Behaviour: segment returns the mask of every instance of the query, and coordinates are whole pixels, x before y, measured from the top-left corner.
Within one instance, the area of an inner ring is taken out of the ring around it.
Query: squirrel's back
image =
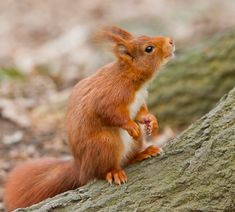
[[[5,194],[4,198],[5,206],[8,211],[11,211],[19,207],[23,208],[39,202],[47,198],[52,197],[59,193],[79,187],[78,179],[75,166],[72,161],[68,161],[60,160],[53,158],[46,158],[34,160],[27,162],[22,165],[17,167],[12,171],[8,177],[5,187]]]

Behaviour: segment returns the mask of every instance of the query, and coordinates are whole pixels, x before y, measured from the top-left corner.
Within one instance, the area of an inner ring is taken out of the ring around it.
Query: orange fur
[[[10,174],[6,184],[5,197],[5,203],[8,211],[20,207],[25,207],[62,192],[85,184],[89,181],[96,178],[101,179],[105,179],[109,182],[119,184],[127,181],[127,177],[123,169],[123,167],[132,161],[138,161],[154,155],[159,151],[155,148],[149,149],[141,153],[143,142],[143,137],[139,124],[144,124],[147,119],[148,127],[152,130],[156,128],[157,121],[153,116],[149,116],[147,107],[144,101],[142,102],[142,92],[145,88],[145,84],[151,80],[161,65],[172,56],[174,49],[173,41],[167,37],[154,37],[142,36],[136,37],[124,30],[117,27],[109,27],[102,31],[101,36],[113,43],[113,50],[118,60],[103,67],[91,76],[81,81],[75,86],[69,99],[66,120],[68,140],[74,159],[74,161],[63,162],[55,159],[47,159],[29,162],[16,169]],[[146,46],[153,46],[154,50],[150,53],[145,52]],[[132,137],[134,139],[130,142],[126,144],[123,138],[129,139]],[[139,101],[141,101],[143,106],[139,107]],[[131,113],[131,109],[135,117],[131,117]],[[138,99],[137,92],[140,92]]]
[[[132,159],[128,161],[128,164],[131,164],[144,160],[157,155],[161,153],[161,149],[158,147],[152,146],[147,147],[144,151],[143,151],[136,154],[135,155]]]

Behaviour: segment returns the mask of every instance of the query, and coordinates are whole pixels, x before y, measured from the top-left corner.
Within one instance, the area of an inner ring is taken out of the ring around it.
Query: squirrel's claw
[[[131,137],[132,136],[134,139],[138,139],[140,137],[141,131],[139,125],[135,122],[131,120],[127,123],[127,124],[122,127],[126,130],[127,130],[127,131]]]
[[[114,170],[112,171],[107,173],[106,175],[106,179],[110,185],[111,184],[113,183],[113,182],[118,185],[122,185],[120,184],[128,182],[127,181],[127,176],[124,170]]]

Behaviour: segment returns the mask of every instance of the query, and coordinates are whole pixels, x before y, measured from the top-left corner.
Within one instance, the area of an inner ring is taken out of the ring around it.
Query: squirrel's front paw
[[[134,139],[138,139],[140,137],[141,131],[139,125],[135,122],[131,120],[127,123],[127,124],[122,127],[126,130],[127,130],[127,131],[131,137],[132,136]]]
[[[148,136],[151,136],[152,132],[158,129],[159,127],[158,128],[158,123],[156,117],[154,115],[150,114],[149,114],[144,117],[143,118],[141,122],[141,123],[145,125],[145,131]]]

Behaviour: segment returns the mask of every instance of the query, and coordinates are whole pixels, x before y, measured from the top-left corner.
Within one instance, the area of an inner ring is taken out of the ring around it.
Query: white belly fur
[[[132,120],[135,118],[138,112],[143,104],[147,98],[148,94],[146,87],[147,86],[143,86],[140,90],[136,92],[134,101],[133,102],[129,107],[129,113]],[[128,154],[132,151],[133,138],[130,136],[126,130],[120,129],[119,133],[124,147],[124,149],[121,161],[124,162],[127,158]]]

